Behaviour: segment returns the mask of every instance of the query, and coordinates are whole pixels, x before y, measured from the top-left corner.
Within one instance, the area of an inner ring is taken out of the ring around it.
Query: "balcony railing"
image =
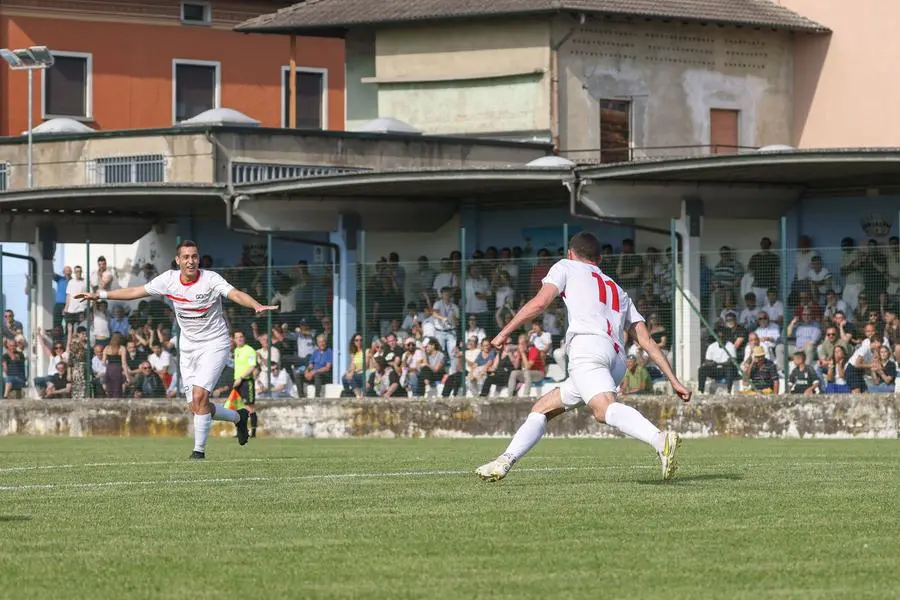
[[[665,158],[675,158],[713,155],[718,154],[737,154],[759,150],[754,146],[719,145],[686,145],[631,147],[627,148],[599,148],[566,150],[559,153],[575,162],[585,164],[600,164],[630,162],[648,159]]]
[[[270,181],[303,178],[364,171],[365,169],[342,167],[278,164],[235,162],[232,166],[232,180],[234,184],[247,183],[257,183]]]
[[[147,183],[162,183],[167,180],[166,171],[166,157],[161,154],[105,157],[92,159],[86,163],[86,180],[88,185],[105,185]]]

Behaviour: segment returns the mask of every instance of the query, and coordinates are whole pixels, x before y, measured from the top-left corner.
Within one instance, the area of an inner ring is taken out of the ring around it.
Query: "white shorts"
[[[192,388],[196,386],[212,392],[222,373],[231,352],[231,346],[200,346],[193,348],[179,348],[179,362],[181,381],[181,387],[185,394],[188,401],[192,400]]]
[[[560,386],[563,406],[566,410],[587,404],[595,396],[601,393],[617,392],[626,370],[624,355],[617,351],[612,340],[607,336],[578,334],[572,338],[568,348],[568,367],[569,377]]]

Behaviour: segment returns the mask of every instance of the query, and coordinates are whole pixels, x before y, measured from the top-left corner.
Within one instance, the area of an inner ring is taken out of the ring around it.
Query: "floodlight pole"
[[[27,189],[33,189],[33,137],[32,133],[33,115],[33,68],[28,68],[28,99],[27,118],[28,122],[27,137]]]

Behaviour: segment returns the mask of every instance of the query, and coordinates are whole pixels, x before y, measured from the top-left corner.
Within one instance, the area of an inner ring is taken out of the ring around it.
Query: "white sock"
[[[622,403],[614,402],[607,407],[605,418],[606,423],[629,436],[649,444],[659,451],[661,450],[661,441],[664,437],[658,429],[637,410]]]
[[[239,423],[240,418],[237,412],[220,405],[215,405],[215,413],[213,416],[213,420],[222,421],[229,421],[233,423]]]
[[[203,415],[194,415],[194,432],[195,442],[194,451],[201,452],[205,452],[205,448],[212,422],[212,414],[205,414]]]
[[[546,431],[547,419],[545,415],[536,412],[532,412],[516,432],[506,451],[501,455],[507,458],[513,463],[519,460],[539,441]]]

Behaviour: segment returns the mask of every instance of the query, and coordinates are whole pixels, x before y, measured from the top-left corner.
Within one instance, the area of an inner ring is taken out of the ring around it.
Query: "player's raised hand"
[[[496,348],[502,350],[507,340],[507,336],[502,333],[500,333],[491,340],[491,345]]]
[[[280,309],[278,305],[260,305],[255,308],[256,314],[260,314],[266,312]]]
[[[676,381],[672,383],[673,391],[685,402],[689,402],[692,395],[692,391],[680,382]]]
[[[90,292],[84,292],[75,295],[74,298],[78,300],[82,300],[93,301],[97,300],[100,296],[96,293]]]

